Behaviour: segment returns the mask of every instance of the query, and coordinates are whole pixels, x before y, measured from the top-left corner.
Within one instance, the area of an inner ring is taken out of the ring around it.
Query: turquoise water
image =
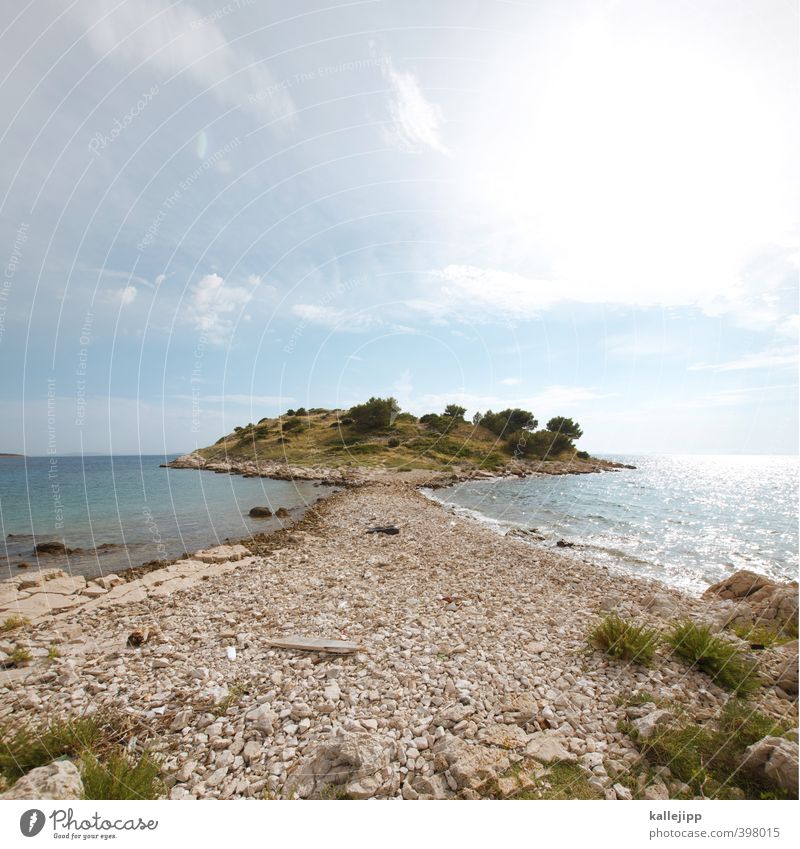
[[[134,566],[150,560],[177,557],[183,553],[281,526],[277,519],[252,519],[247,515],[252,506],[286,507],[294,517],[300,515],[305,507],[331,490],[308,481],[291,482],[217,474],[205,471],[160,468],[167,458],[160,456],[64,457],[0,458],[0,524],[6,561],[0,561],[0,577],[19,574],[17,564],[22,561],[37,565],[32,549],[37,542],[61,540],[70,548],[93,549],[105,544],[104,550],[71,557],[68,565],[61,558],[41,557],[40,565],[68,567],[74,573],[92,576]]]
[[[615,568],[696,591],[738,569],[746,568],[778,578],[796,579],[798,567],[798,464],[796,456],[677,456],[609,457],[638,467],[634,469],[594,474],[468,482],[430,494],[437,499],[469,512],[501,531],[516,527],[535,528],[546,538],[542,545],[554,545],[560,538],[575,544],[573,548],[560,549]]]

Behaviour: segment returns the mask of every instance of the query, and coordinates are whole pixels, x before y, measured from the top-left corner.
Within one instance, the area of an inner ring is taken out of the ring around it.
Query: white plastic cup
[[[232,661],[236,659],[237,655],[235,646],[227,646],[227,658]]]

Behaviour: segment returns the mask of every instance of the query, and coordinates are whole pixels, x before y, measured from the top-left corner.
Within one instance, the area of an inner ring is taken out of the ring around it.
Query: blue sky
[[[404,408],[421,415],[455,400],[474,410],[523,405],[543,420],[562,413],[583,424],[582,447],[599,452],[793,452],[797,451],[798,231],[797,11],[791,3],[499,2],[200,2],[78,0],[70,5],[36,0],[0,11],[0,67],[3,271],[0,281],[1,451],[172,452],[208,444],[236,426],[294,406],[348,406],[371,395],[395,394]]]

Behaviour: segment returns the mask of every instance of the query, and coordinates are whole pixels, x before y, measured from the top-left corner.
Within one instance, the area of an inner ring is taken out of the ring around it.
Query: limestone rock
[[[547,731],[545,732],[538,732],[532,735],[526,747],[525,754],[542,763],[549,763],[557,761],[575,763],[578,757],[567,748],[565,739],[561,735]]]
[[[391,776],[390,764],[395,754],[395,744],[391,739],[365,732],[350,732],[326,741],[321,741],[312,747],[290,776],[288,788],[301,798],[323,798],[333,788],[337,788],[348,798],[364,799],[382,795],[382,790]]]
[[[798,744],[782,738],[768,736],[747,748],[741,764],[742,769],[750,772],[766,781],[775,788],[786,791],[795,799],[798,795]]]
[[[83,784],[78,770],[73,762],[66,760],[60,760],[32,770],[22,777],[5,793],[0,794],[0,799],[33,799],[58,800],[81,799],[83,792]]]
[[[198,551],[194,553],[193,559],[204,563],[215,564],[225,563],[229,561],[238,561],[248,556],[251,552],[243,545],[238,544],[234,545],[222,545],[203,550]]]
[[[641,739],[648,739],[658,731],[674,725],[676,721],[674,715],[668,710],[662,709],[658,709],[647,714],[637,719],[633,720],[632,724]]]
[[[780,647],[778,652],[779,658],[778,665],[778,669],[774,680],[776,685],[789,695],[794,696],[798,696],[798,641],[797,640]]]
[[[454,789],[479,791],[510,768],[509,758],[497,750],[478,744],[471,744],[453,735],[448,735],[438,741],[434,748],[437,756],[436,764],[446,766],[447,772],[455,785]]]
[[[482,743],[489,745],[511,750],[516,749],[525,748],[528,740],[528,736],[520,727],[497,724],[492,724],[483,728],[478,732],[478,740]]]
[[[475,708],[470,705],[465,705],[458,703],[446,708],[435,715],[432,722],[433,727],[440,726],[448,730],[463,720],[475,713]]]
[[[768,586],[772,583],[767,577],[748,570],[740,570],[719,582],[707,588],[703,593],[703,597],[715,596],[725,599],[738,599],[747,597],[763,587]]]

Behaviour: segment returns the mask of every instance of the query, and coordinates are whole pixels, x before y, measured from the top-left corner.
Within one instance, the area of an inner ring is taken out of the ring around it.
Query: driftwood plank
[[[363,646],[355,642],[340,640],[306,638],[298,636],[292,636],[287,638],[270,640],[270,647],[317,652],[324,652],[336,654],[348,654],[363,650]]]

